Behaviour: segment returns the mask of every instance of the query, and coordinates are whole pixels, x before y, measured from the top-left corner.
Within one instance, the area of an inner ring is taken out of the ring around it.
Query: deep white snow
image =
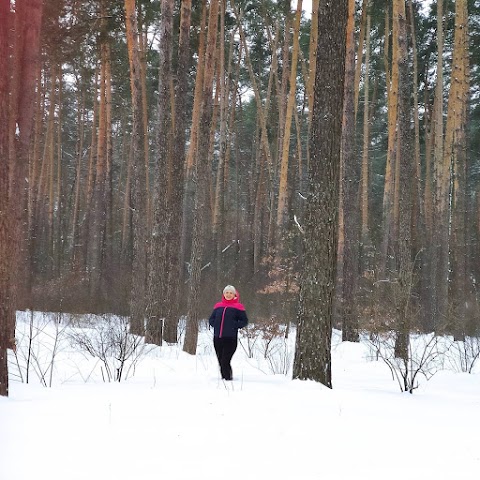
[[[71,318],[42,314],[18,313],[17,356],[10,355],[10,397],[0,399],[0,480],[7,480],[246,480],[369,479],[449,480],[478,478],[480,470],[480,370],[477,365],[472,374],[454,371],[455,362],[443,361],[442,368],[428,382],[421,376],[415,394],[402,393],[385,362],[373,360],[368,344],[341,343],[336,331],[333,340],[333,390],[311,381],[290,380],[294,338],[277,342],[265,359],[260,351],[266,346],[260,338],[255,345],[254,358],[248,358],[240,344],[232,363],[235,380],[227,384],[220,381],[209,330],[203,327],[199,340],[198,355],[189,357],[179,346],[147,347],[121,382],[104,382],[105,366],[68,340]],[[25,382],[29,338],[33,340],[29,384]],[[91,331],[76,317],[75,322],[87,333]],[[282,371],[285,363],[289,365],[289,374],[273,373]]]

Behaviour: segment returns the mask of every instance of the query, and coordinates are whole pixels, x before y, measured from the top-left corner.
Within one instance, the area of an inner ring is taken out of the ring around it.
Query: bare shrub
[[[44,387],[52,387],[56,358],[61,348],[62,340],[66,335],[66,326],[64,315],[60,313],[39,313],[28,311],[28,322],[18,322],[16,332],[17,347],[14,351],[14,367],[10,369],[12,375],[24,383],[30,383],[32,375],[36,376]]]
[[[453,341],[448,360],[453,369],[460,372],[471,373],[480,357],[480,337],[465,337],[463,341]]]
[[[290,351],[287,339],[287,327],[279,322],[275,315],[268,318],[261,318],[254,323],[241,330],[239,341],[248,358],[253,359],[258,355],[267,362],[269,370],[273,373],[287,374],[291,364],[292,354]]]
[[[69,332],[70,341],[73,347],[77,347],[102,363],[102,376],[104,381],[121,381],[134,374],[136,364],[145,353],[147,348],[143,338],[129,333],[129,322],[128,317],[122,317],[109,314],[99,316],[87,315],[82,319],[82,326],[72,326]]]
[[[398,357],[395,353],[395,346],[397,334],[393,331],[387,332],[374,332],[366,336],[368,346],[369,344],[372,354],[372,358],[383,360],[389,367],[393,377],[397,382],[402,392],[407,392],[412,393],[419,385],[419,378],[422,377],[428,380],[441,368],[441,361],[449,347],[440,338],[434,334],[410,334],[410,338],[408,344],[408,359]]]

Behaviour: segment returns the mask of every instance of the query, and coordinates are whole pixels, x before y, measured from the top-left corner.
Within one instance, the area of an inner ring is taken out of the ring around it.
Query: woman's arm
[[[237,328],[242,328],[248,325],[248,318],[245,311],[241,310],[238,311],[237,322]]]

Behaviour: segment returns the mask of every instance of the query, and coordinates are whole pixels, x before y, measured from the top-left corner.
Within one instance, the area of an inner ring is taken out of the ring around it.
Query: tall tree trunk
[[[8,361],[7,349],[13,347],[14,341],[12,337],[11,326],[15,321],[10,294],[11,285],[10,274],[11,269],[9,252],[11,251],[11,215],[9,207],[9,147],[8,128],[4,127],[8,125],[9,101],[9,72],[11,72],[9,54],[9,44],[10,0],[0,0],[0,124],[3,128],[0,128],[0,396],[8,396],[9,391],[8,370]]]
[[[302,11],[302,0],[297,0],[297,9],[294,24],[292,57],[290,67],[289,91],[285,116],[285,126],[283,132],[283,141],[280,153],[281,159],[280,172],[278,201],[276,225],[278,235],[277,237],[278,241],[276,247],[279,247],[282,240],[282,227],[284,226],[288,212],[285,210],[288,202],[287,194],[288,190],[288,178],[290,146],[290,139],[293,111],[296,106],[296,89],[297,67],[299,51],[299,39],[300,23]]]
[[[331,362],[332,306],[336,272],[337,250],[340,154],[345,71],[345,45],[348,10],[348,0],[341,0],[334,2],[323,0],[319,4],[318,21],[319,34],[317,52],[317,68],[315,82],[313,119],[312,123],[309,173],[310,191],[306,211],[304,244],[304,263],[301,277],[296,347],[293,371],[293,378],[311,379],[322,383],[328,387],[332,388]]]
[[[392,251],[392,235],[394,231],[395,223],[394,215],[395,197],[395,179],[397,152],[396,148],[397,138],[398,104],[399,75],[398,68],[399,63],[396,57],[399,53],[398,44],[397,29],[396,25],[393,21],[392,36],[392,60],[390,84],[387,84],[388,94],[388,136],[387,155],[384,186],[382,221],[383,230],[382,235],[382,242],[379,261],[379,276],[381,280],[388,275],[390,266],[389,258],[393,258]],[[388,32],[385,35],[387,44]]]
[[[167,254],[168,226],[167,201],[165,194],[167,190],[167,174],[170,139],[172,128],[172,121],[170,103],[171,62],[172,52],[173,6],[173,0],[162,0],[161,9],[159,67],[159,91],[158,109],[159,129],[157,135],[157,153],[154,166],[153,205],[153,217],[151,247],[149,278],[148,318],[147,323],[146,341],[159,345],[162,343],[162,320],[165,316],[168,276],[164,273],[173,267],[168,264]],[[180,184],[175,188],[181,188]]]
[[[175,93],[175,117],[174,146],[175,157],[173,161],[171,180],[174,188],[168,190],[172,192],[167,205],[169,220],[168,256],[171,264],[169,271],[167,302],[167,308],[164,335],[165,342],[173,343],[177,342],[177,326],[180,312],[178,308],[180,301],[183,266],[180,256],[180,241],[183,218],[183,208],[185,176],[185,149],[187,114],[186,99],[188,85],[188,71],[190,64],[190,30],[192,5],[190,0],[182,0],[178,51],[177,78]]]
[[[91,221],[89,246],[88,255],[88,267],[90,292],[90,296],[94,302],[103,302],[105,293],[103,290],[103,263],[106,221],[105,196],[107,138],[107,98],[106,89],[107,85],[106,81],[107,63],[107,43],[108,41],[106,27],[107,26],[105,4],[102,2],[102,20],[100,40],[101,64],[99,91],[99,107],[97,145],[95,172],[95,182],[93,192],[93,199],[91,212],[87,212]]]
[[[371,249],[372,248],[369,227],[369,193],[370,189],[369,156],[370,134],[370,125],[369,90],[370,60],[370,16],[367,17],[367,29],[365,51],[365,77],[364,84],[363,139],[361,175],[360,201],[361,215],[361,231],[360,236],[362,267],[362,271],[370,270],[373,266],[370,261]]]
[[[437,0],[437,80],[435,92],[433,119],[434,127],[434,150],[433,154],[434,164],[434,183],[433,200],[434,204],[433,227],[433,241],[431,245],[430,261],[431,267],[431,291],[432,307],[431,311],[432,317],[432,325],[436,329],[444,323],[447,315],[448,297],[448,202],[450,179],[450,170],[445,171],[443,165],[444,157],[443,150],[444,146],[443,103],[443,59],[444,47],[443,24],[444,19],[443,10],[444,0]]]
[[[15,6],[15,38],[13,83],[12,98],[13,129],[18,128],[17,140],[15,146],[15,162],[11,164],[10,176],[11,180],[10,203],[14,217],[12,231],[13,240],[12,259],[13,264],[12,273],[12,286],[11,297],[14,308],[20,307],[19,300],[25,307],[25,302],[30,303],[31,277],[29,265],[30,260],[29,243],[27,227],[28,223],[28,205],[27,201],[28,183],[28,157],[33,128],[36,77],[38,70],[37,66],[40,61],[40,34],[43,10],[43,0],[22,1],[18,0]],[[14,324],[10,325],[11,338],[13,338]],[[9,133],[15,135],[15,131]]]
[[[135,4],[135,0],[125,0],[127,40],[130,70],[130,80],[132,103],[133,126],[132,135],[132,208],[133,243],[132,266],[132,283],[130,303],[131,329],[132,333],[143,335],[145,330],[146,291],[147,273],[147,223],[145,178],[146,178],[144,155],[144,139],[141,86],[141,71],[138,41],[138,31]]]
[[[357,118],[359,98],[360,98],[360,85],[362,65],[363,51],[364,39],[365,43],[369,40],[365,33],[367,25],[368,0],[362,0],[362,8],[360,24],[360,28],[358,40],[357,53],[357,60],[355,68],[354,91],[354,113],[355,119]],[[388,19],[388,14],[386,16]],[[386,40],[388,37],[386,35]]]
[[[208,167],[209,160],[208,156],[211,124],[212,120],[212,100],[215,66],[215,59],[218,24],[219,0],[211,0],[207,39],[205,53],[205,67],[202,92],[201,115],[199,137],[194,174],[196,187],[195,198],[193,231],[192,235],[191,274],[189,279],[188,314],[184,345],[183,350],[190,354],[196,354],[198,335],[199,296],[201,277],[201,270],[205,239],[204,234],[205,227],[204,210],[207,205]]]
[[[449,96],[445,154],[446,158],[445,167],[450,156],[453,162],[453,176],[450,249],[451,253],[451,273],[450,304],[449,313],[453,316],[449,320],[449,325],[457,340],[463,340],[465,335],[472,334],[468,330],[468,309],[470,288],[468,280],[467,257],[466,245],[467,241],[467,202],[466,185],[467,171],[466,164],[467,148],[466,137],[467,105],[469,93],[468,64],[467,22],[468,18],[466,0],[456,0],[455,5],[455,24],[454,45],[450,91]]]
[[[398,99],[398,124],[397,147],[399,166],[398,170],[399,174],[399,214],[398,237],[393,238],[398,248],[398,292],[395,296],[397,315],[395,354],[397,358],[401,358],[406,364],[409,359],[409,349],[410,319],[409,308],[413,278],[412,273],[413,269],[411,257],[411,218],[412,190],[416,185],[411,182],[413,170],[411,150],[411,109],[410,105],[411,91],[411,83],[408,78],[407,40],[405,2],[404,0],[394,0],[393,13],[393,35],[397,37],[398,42],[394,41],[392,53],[399,65],[392,65],[392,72],[398,69],[399,80]],[[399,49],[396,55],[394,49]]]
[[[360,175],[360,167],[355,148],[355,109],[354,105],[355,93],[355,65],[354,16],[355,4],[354,0],[349,0],[346,45],[345,90],[343,118],[341,159],[342,157],[342,174],[343,238],[342,297],[342,341],[358,341],[358,321],[356,309],[356,287],[358,272],[359,234],[359,213],[358,194]],[[365,88],[368,88],[368,84],[365,80]]]
[[[188,250],[191,237],[189,230],[192,217],[190,212],[193,210],[194,198],[194,193],[193,174],[198,146],[198,137],[199,135],[202,94],[204,79],[205,64],[204,60],[205,56],[206,32],[208,15],[207,1],[203,0],[202,7],[202,14],[199,34],[198,59],[196,72],[192,114],[189,146],[186,158],[185,173],[185,185],[182,212],[181,248],[180,253],[180,264],[185,265],[188,254]],[[184,281],[185,276],[182,269],[181,281]]]

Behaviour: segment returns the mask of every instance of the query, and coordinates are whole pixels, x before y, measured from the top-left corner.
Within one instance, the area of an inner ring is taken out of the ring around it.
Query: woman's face
[[[229,300],[233,299],[235,295],[234,292],[230,291],[226,291],[224,294],[224,297],[228,300]]]

